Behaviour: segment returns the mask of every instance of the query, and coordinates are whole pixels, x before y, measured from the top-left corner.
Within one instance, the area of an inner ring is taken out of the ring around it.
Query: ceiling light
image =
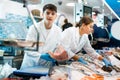
[[[100,8],[100,6],[93,6],[93,8]]]
[[[83,0],[78,0],[78,3],[83,3]]]
[[[88,4],[86,0],[78,0],[78,3]]]
[[[75,6],[75,3],[67,3],[66,6]]]

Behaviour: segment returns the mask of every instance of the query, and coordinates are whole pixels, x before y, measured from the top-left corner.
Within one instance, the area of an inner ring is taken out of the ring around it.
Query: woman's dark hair
[[[57,7],[55,5],[51,4],[46,4],[43,8],[43,12],[47,9],[57,12]]]
[[[85,23],[83,24],[87,25],[93,22],[93,21],[90,17],[86,16],[85,16],[83,17],[82,17],[80,21],[77,23],[76,22],[76,27],[81,27],[82,24]]]

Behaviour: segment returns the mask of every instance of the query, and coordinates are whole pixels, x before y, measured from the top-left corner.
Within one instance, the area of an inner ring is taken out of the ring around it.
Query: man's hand
[[[43,59],[49,61],[55,62],[55,60],[51,57],[50,56],[48,53],[42,53],[40,57],[40,59]]]
[[[56,59],[58,61],[63,61],[68,59],[68,55],[66,51],[61,52],[63,53],[58,53],[54,52],[56,53],[50,52],[48,52],[52,58]]]
[[[60,45],[58,46],[57,46],[56,50],[53,52],[48,51],[50,52],[48,52],[52,58],[56,59],[58,61],[63,61],[68,59],[68,55],[64,48],[62,48],[64,47]]]

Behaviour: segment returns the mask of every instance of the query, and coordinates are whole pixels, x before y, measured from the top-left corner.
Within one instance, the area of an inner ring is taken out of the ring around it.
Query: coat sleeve
[[[37,32],[35,30],[34,26],[30,26],[30,27],[27,34],[26,39],[28,41],[36,41],[37,37]]]
[[[86,41],[86,42],[83,48],[87,53],[89,55],[92,57],[97,59],[99,56],[99,55],[92,47],[88,38],[87,36]]]
[[[72,35],[70,30],[65,30],[62,34],[61,38],[60,43],[64,48],[66,51],[68,55],[68,59],[72,58],[72,57],[76,54],[71,51],[70,43],[71,45]]]

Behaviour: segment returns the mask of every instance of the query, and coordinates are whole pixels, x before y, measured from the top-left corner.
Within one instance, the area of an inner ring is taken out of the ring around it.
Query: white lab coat
[[[79,28],[77,27],[78,28],[74,27],[71,27],[69,28],[64,31],[63,30],[62,37],[60,44],[64,47],[68,54],[69,59],[73,57],[75,54],[76,53],[82,49],[82,48],[91,56],[95,58],[97,58],[99,56],[96,52],[91,46],[90,42],[88,38],[88,35],[87,34],[83,34],[81,37],[79,34]]]
[[[60,40],[62,32],[62,31],[59,27],[54,24],[53,24],[51,29],[48,31],[46,29],[44,24],[44,20],[41,22],[37,23],[37,28],[39,32],[39,36],[40,34],[39,38],[39,42],[41,42],[44,44],[41,46],[39,46],[39,51],[38,52],[36,51],[37,52],[33,51],[25,51],[25,53],[23,61],[21,67],[21,69],[29,66],[34,66],[38,64],[38,61],[40,57],[40,54],[45,53],[47,53],[49,51],[53,51],[57,45]],[[34,41],[38,41],[36,40],[37,38],[36,39],[37,36],[36,31],[34,27],[35,26],[31,26],[28,32],[26,40]]]

